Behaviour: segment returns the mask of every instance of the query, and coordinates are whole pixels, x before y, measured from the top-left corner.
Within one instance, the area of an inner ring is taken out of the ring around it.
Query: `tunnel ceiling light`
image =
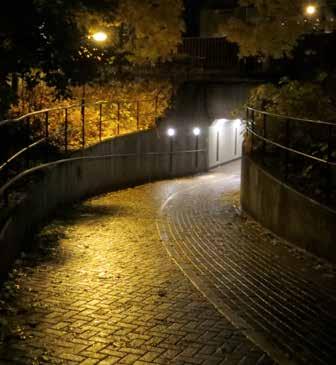
[[[167,133],[168,136],[171,137],[175,136],[176,132],[174,128],[168,128]]]
[[[193,134],[196,136],[199,136],[201,132],[201,129],[199,127],[195,127],[193,130]]]
[[[234,125],[237,127],[239,127],[241,125],[242,121],[241,119],[237,119],[234,121]]]
[[[222,119],[217,119],[215,122],[215,129],[218,133],[223,127],[224,123],[228,122],[228,119],[220,118]]]

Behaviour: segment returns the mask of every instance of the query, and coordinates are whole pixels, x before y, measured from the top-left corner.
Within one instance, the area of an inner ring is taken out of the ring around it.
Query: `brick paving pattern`
[[[171,194],[190,185],[194,179],[180,179],[145,185],[95,198],[66,211],[44,230],[39,237],[40,244],[48,248],[48,255],[38,255],[33,264],[28,265],[30,258],[24,258],[25,264],[16,270],[16,285],[19,289],[15,300],[19,308],[15,315],[22,331],[19,335],[5,339],[0,351],[0,364],[80,364],[84,365],[133,364],[217,364],[264,365],[273,364],[272,360],[242,334],[242,330],[230,324],[189,281],[169,257],[160,238],[156,223],[160,205]]]
[[[171,255],[191,279],[195,282],[214,304],[234,322],[245,328],[245,333],[266,349],[279,363],[320,364],[336,364],[336,292],[335,267],[301,251],[278,239],[250,219],[237,213],[230,200],[236,191],[239,181],[239,164],[235,163],[218,170],[214,174],[205,176],[188,189],[182,190],[164,203],[162,207],[163,221],[159,224],[161,235]]]
[[[42,232],[39,239],[49,254],[37,256],[36,263],[17,268],[15,285],[19,288],[16,300],[20,308],[14,313],[22,331],[4,341],[0,354],[0,364],[213,364],[266,365],[275,363],[260,347],[281,364],[334,364],[336,344],[336,300],[335,269],[281,241],[249,219],[241,215],[235,205],[239,183],[239,163],[233,163],[210,173],[196,177],[159,182],[113,193],[90,200],[66,211]]]

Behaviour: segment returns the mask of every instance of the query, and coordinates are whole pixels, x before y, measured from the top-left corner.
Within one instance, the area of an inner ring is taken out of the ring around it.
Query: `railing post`
[[[170,139],[170,152],[169,169],[170,173],[174,172],[173,171],[173,147],[174,143],[174,139],[173,135]]]
[[[117,135],[121,134],[120,133],[120,126],[121,112],[120,107],[121,109],[120,102],[118,102],[117,105]]]
[[[82,130],[82,147],[84,150],[85,146],[85,100],[83,97],[81,105],[81,114]]]
[[[137,116],[136,115],[137,122],[137,130],[139,130],[140,124],[140,104],[138,100],[136,103],[137,112],[136,110]]]
[[[64,121],[64,148],[66,154],[68,151],[68,110],[69,109],[65,108]]]
[[[267,137],[267,116],[264,112],[263,117],[263,139],[264,137],[263,144],[263,148],[262,153],[263,157],[262,159],[265,166],[266,156],[266,140],[265,140]]]
[[[48,143],[49,137],[49,113],[50,112],[46,111],[45,116],[45,131],[46,149],[46,160],[48,163],[49,159],[49,147]]]
[[[103,106],[102,103],[100,103],[99,108],[99,140],[101,143],[102,139],[102,116],[103,108],[102,110]]]
[[[288,119],[286,119],[285,128],[286,128],[285,135],[285,143],[287,149],[290,145],[290,120]],[[286,148],[285,156],[285,181],[287,181],[289,176],[289,152]]]
[[[45,116],[45,137],[47,141],[49,138],[49,113],[50,112],[46,111]]]

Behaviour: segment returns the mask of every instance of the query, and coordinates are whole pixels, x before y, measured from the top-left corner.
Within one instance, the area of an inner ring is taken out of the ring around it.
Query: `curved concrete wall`
[[[38,172],[39,176],[39,183],[33,187],[27,198],[17,207],[10,218],[0,232],[0,277],[6,274],[19,252],[27,248],[29,239],[34,232],[50,215],[57,207],[74,202],[80,199],[118,188],[137,184],[149,181],[197,173],[207,170],[208,157],[206,151],[198,153],[198,163],[196,167],[196,153],[180,153],[182,151],[195,149],[195,137],[189,132],[177,134],[173,146],[173,162],[171,167],[170,150],[171,144],[164,130],[156,129],[132,134],[111,139],[87,149],[76,158],[51,164]],[[199,137],[199,149],[207,149],[207,133]],[[115,154],[128,154],[128,156],[118,157],[110,157]]]
[[[335,239],[336,235],[336,212],[310,199],[286,185],[269,174],[262,169],[248,157],[244,156],[242,163],[241,192],[241,204],[243,209],[262,224],[277,234],[305,249],[332,262],[336,262],[336,243]]]

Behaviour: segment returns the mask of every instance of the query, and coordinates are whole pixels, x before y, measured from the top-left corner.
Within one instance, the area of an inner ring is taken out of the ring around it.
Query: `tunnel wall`
[[[183,153],[182,151],[195,149],[196,145],[195,136],[189,131],[179,132],[174,139],[171,170],[171,143],[166,134],[166,129],[159,129],[141,132],[110,139],[87,149],[72,159],[50,164],[38,171],[38,182],[31,190],[27,197],[15,210],[0,232],[0,276],[5,276],[19,252],[30,249],[30,239],[34,233],[50,216],[57,208],[77,201],[84,198],[116,189],[156,180],[194,174],[208,170],[207,151],[199,152],[197,158],[199,163],[196,167],[196,152]],[[204,130],[198,141],[198,149],[207,149],[207,134]],[[132,156],[114,157],[108,157],[115,154],[132,154]]]
[[[278,180],[266,172],[248,157],[244,155],[242,163],[241,190],[241,208],[262,224],[277,234],[302,248],[330,261],[336,262],[336,246],[335,242],[336,232],[336,212],[312,200]]]
[[[209,167],[212,168],[223,164],[236,159],[241,158],[242,154],[243,131],[244,127],[241,121],[237,120],[217,119],[212,124],[209,129]]]

